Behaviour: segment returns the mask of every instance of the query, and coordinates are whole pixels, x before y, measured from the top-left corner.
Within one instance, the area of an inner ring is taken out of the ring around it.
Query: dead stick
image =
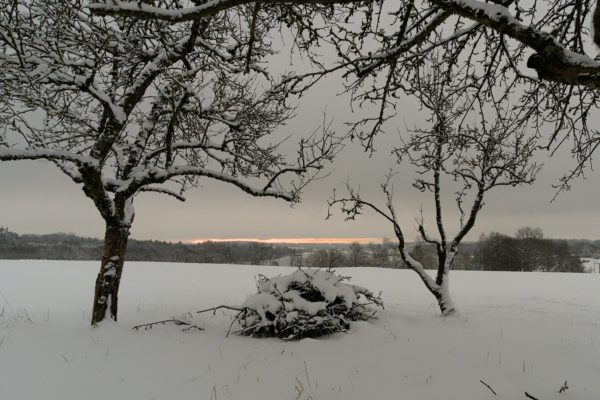
[[[222,306],[219,306],[202,310],[198,311],[195,312],[198,313],[203,313],[211,311],[213,311],[213,316],[216,311],[217,310],[223,308],[235,311],[241,312],[244,309],[242,308],[238,308],[230,306],[224,305],[220,305]]]
[[[184,331],[191,330],[191,329],[204,330],[203,328],[180,320],[174,319],[169,319],[167,320],[163,320],[135,326],[131,330],[138,330],[144,328],[145,330],[150,329],[155,325],[164,325],[168,323],[172,323],[178,326],[187,326],[187,328],[184,328]]]
[[[480,380],[480,384],[481,383],[485,386],[495,395],[497,395],[497,394],[492,388],[492,387],[482,380]]]
[[[530,399],[533,400],[540,400],[535,397],[526,392],[525,391],[525,396]]]

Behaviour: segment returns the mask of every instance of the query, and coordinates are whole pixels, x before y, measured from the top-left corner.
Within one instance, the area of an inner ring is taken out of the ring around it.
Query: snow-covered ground
[[[254,278],[259,272],[268,276],[290,272],[290,268],[127,262],[122,283],[118,324],[107,323],[97,329],[88,326],[92,289],[99,262],[33,261],[0,261],[0,400],[187,399],[258,399],[275,400],[368,399],[443,400],[525,399],[525,391],[541,400],[559,399],[598,400],[600,395],[600,275],[580,274],[480,272],[454,271],[451,286],[462,316],[442,320],[431,297],[412,271],[357,268],[337,271],[353,277],[352,282],[382,293],[387,306],[374,321],[354,323],[351,332],[317,340],[307,339],[296,342],[231,336],[225,337],[230,321],[229,313],[203,314],[194,319],[207,330],[184,332],[173,326],[157,327],[148,331],[131,331],[132,326],[221,304],[241,304],[255,288]],[[557,392],[566,379],[569,387],[563,394]],[[479,380],[486,382],[499,394],[495,396]]]

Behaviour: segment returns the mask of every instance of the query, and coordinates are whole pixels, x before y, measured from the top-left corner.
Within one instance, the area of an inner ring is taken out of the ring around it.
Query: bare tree
[[[498,112],[498,116],[492,121],[487,120],[485,104],[478,96],[477,89],[454,86],[455,77],[434,67],[425,65],[416,92],[424,107],[432,114],[431,121],[433,125],[430,129],[415,129],[409,138],[394,150],[398,163],[407,161],[417,169],[418,177],[412,185],[421,192],[431,193],[433,197],[436,235],[430,234],[426,229],[423,214],[418,219],[418,232],[424,241],[435,246],[437,257],[436,272],[434,278],[427,272],[422,264],[411,256],[407,249],[403,224],[398,220],[394,205],[394,194],[391,181],[394,175],[390,172],[381,187],[387,199],[384,207],[365,199],[348,184],[348,195],[339,199],[335,194],[329,203],[330,207],[339,205],[347,219],[354,220],[365,208],[374,211],[388,221],[393,227],[401,257],[408,267],[417,273],[429,291],[435,296],[444,317],[457,313],[457,309],[450,296],[449,275],[461,242],[474,226],[478,215],[484,204],[484,195],[494,188],[532,183],[539,168],[532,160],[537,138],[528,134],[527,129],[514,120],[510,112]],[[452,235],[448,234],[444,213],[443,189],[458,185],[455,195],[455,202],[460,215],[458,231]]]
[[[379,243],[374,243],[372,242],[368,244],[367,248],[369,252],[370,260],[370,264],[375,267],[386,268],[390,266],[389,253],[389,247],[387,244]]]
[[[525,226],[518,229],[514,236],[516,240],[516,252],[518,255],[521,267],[521,271],[529,271],[543,267],[541,261],[544,252],[542,239],[544,238],[543,231],[538,227],[533,227]]]
[[[100,271],[96,280],[92,325],[108,318],[117,319],[118,292],[130,230],[134,217],[133,200],[136,195],[145,192],[166,194],[183,201],[183,192],[206,178],[229,183],[254,196],[270,196],[297,203],[301,189],[333,158],[338,140],[326,129],[300,141],[296,156],[290,160],[279,150],[283,138],[270,137],[294,112],[285,102],[285,92],[272,89],[275,81],[261,66],[261,61],[272,52],[266,34],[270,29],[266,22],[255,22],[256,9],[251,6],[225,10],[217,15],[175,25],[159,21],[94,16],[81,0],[0,1],[0,161],[45,159],[51,162],[76,183],[93,202],[106,224],[104,248]],[[181,6],[176,0],[159,0],[157,6],[176,8]]]
[[[310,253],[306,259],[305,265],[310,268],[335,269],[344,266],[345,262],[344,255],[340,250],[336,249],[321,249]]]
[[[362,247],[360,243],[355,241],[349,245],[349,262],[350,266],[354,267],[365,266],[367,259],[367,255],[365,251]]]
[[[522,226],[524,227],[519,228],[515,234],[515,238],[520,240],[535,239],[542,239],[544,238],[543,231],[538,227]]]
[[[569,190],[572,180],[583,175],[592,164],[592,157],[600,145],[600,131],[590,122],[599,117],[600,62],[597,55],[600,42],[600,7],[592,0],[543,0],[539,1],[493,0],[429,0],[425,2],[381,0],[208,0],[180,9],[128,1],[99,0],[89,6],[93,12],[103,15],[119,15],[177,23],[215,15],[230,7],[241,7],[252,3],[263,12],[293,28],[293,36],[315,66],[315,71],[290,77],[282,83],[292,93],[300,95],[331,73],[342,73],[354,107],[370,109],[369,115],[349,122],[351,136],[360,138],[367,151],[373,151],[375,137],[396,114],[396,103],[399,98],[412,92],[423,57],[440,48],[444,53],[444,62],[449,65],[460,63],[466,67],[456,79],[464,85],[472,85],[492,103],[502,102],[507,97],[516,97],[513,107],[522,123],[528,125],[546,139],[539,144],[552,154],[569,142],[574,163],[556,183],[557,191]],[[319,57],[324,44],[330,45],[338,56],[333,63],[329,56]]]

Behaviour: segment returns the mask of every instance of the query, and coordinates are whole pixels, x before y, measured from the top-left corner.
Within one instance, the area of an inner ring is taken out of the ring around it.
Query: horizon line
[[[255,242],[269,244],[350,244],[354,242],[357,242],[361,244],[376,243],[381,243],[383,239],[374,237],[352,237],[348,238],[338,237],[300,237],[298,238],[196,238],[185,241],[185,243],[196,244],[211,242]]]

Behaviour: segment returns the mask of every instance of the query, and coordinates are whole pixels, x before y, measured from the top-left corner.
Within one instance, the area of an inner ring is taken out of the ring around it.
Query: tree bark
[[[91,324],[95,325],[108,318],[116,321],[118,308],[118,291],[126,254],[129,231],[129,227],[119,226],[107,224],[106,228],[103,255],[100,270],[96,280]]]
[[[458,310],[453,301],[449,290],[450,282],[449,283],[450,274],[456,253],[456,249],[452,248],[448,252],[444,249],[439,260],[438,270],[436,278],[436,290],[432,292],[436,298],[443,317],[459,315]]]
[[[426,276],[427,272],[421,270],[421,272],[414,268],[411,268],[416,271],[427,288],[433,295],[436,299],[442,315],[444,317],[455,316],[459,315],[458,309],[454,303],[450,294],[449,287],[449,280],[448,282],[449,275],[446,275],[440,279],[438,277],[438,282],[434,282],[430,277]]]
[[[451,297],[447,283],[443,283],[440,287],[435,290],[431,290],[436,299],[440,308],[441,313],[443,317],[457,316],[459,313]]]
[[[458,309],[454,303],[450,294],[449,287],[449,268],[447,273],[438,274],[435,280],[425,271],[420,263],[416,265],[414,260],[405,256],[403,259],[410,269],[411,269],[417,273],[427,288],[437,300],[441,313],[443,317],[455,316],[459,315]]]
[[[449,277],[452,264],[456,253],[454,252],[447,253],[443,250],[437,254],[440,259],[437,275],[435,280],[425,271],[420,263],[417,265],[405,258],[404,260],[411,269],[417,273],[427,288],[437,300],[442,316],[447,317],[460,315],[458,309],[452,299],[449,288]]]

